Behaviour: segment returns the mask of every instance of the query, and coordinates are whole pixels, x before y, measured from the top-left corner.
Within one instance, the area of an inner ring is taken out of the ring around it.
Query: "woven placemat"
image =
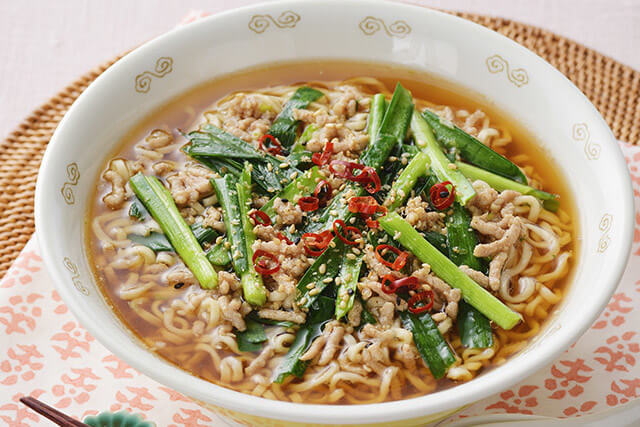
[[[457,15],[488,27],[518,42],[544,58],[574,82],[598,108],[618,139],[637,144],[640,139],[640,73],[611,59],[568,39],[538,28],[505,19],[461,13]],[[0,145],[0,278],[4,275],[34,231],[33,207],[35,184],[39,166],[47,144],[62,117],[74,101],[91,82],[119,58],[115,58],[78,79],[27,117]]]

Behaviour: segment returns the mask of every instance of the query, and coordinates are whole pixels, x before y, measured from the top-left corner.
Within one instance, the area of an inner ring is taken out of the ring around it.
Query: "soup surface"
[[[272,399],[309,403],[369,403],[415,397],[470,379],[524,348],[562,298],[576,248],[571,201],[560,175],[526,132],[487,106],[488,102],[415,71],[382,65],[324,61],[275,65],[227,76],[183,95],[139,124],[122,142],[97,179],[94,202],[88,213],[86,239],[94,272],[115,312],[150,349],[194,375],[235,390]],[[216,286],[206,290],[163,234],[170,235],[145,200],[139,201],[129,181],[136,174],[156,176],[168,191],[187,225],[191,226],[216,270]],[[503,188],[468,171],[460,163],[483,161],[458,148],[438,149],[445,167],[437,173],[435,155],[423,146],[432,128],[436,148],[455,124],[460,139],[470,136],[518,165],[532,188],[559,195],[559,201],[542,202],[541,193],[528,193],[521,187]],[[430,120],[402,115],[392,94],[398,81],[412,93],[415,112],[431,111]],[[211,151],[223,139],[233,142],[240,138],[254,157],[226,159]],[[395,227],[404,223],[438,254],[420,254]],[[243,167],[252,182],[247,207],[234,217],[226,204],[240,203]],[[384,146],[383,134],[402,121],[405,127],[399,139],[373,157],[371,146]],[[312,100],[286,109],[289,101],[304,86]],[[288,127],[274,138],[263,136],[278,133],[271,125],[289,113]],[[414,179],[400,187],[397,178],[410,165]],[[443,271],[430,261],[435,255],[449,258]],[[469,297],[468,286],[483,290],[479,302]],[[385,212],[398,213],[395,224],[385,222]],[[228,232],[239,228],[244,235],[238,240]],[[379,92],[385,95],[386,104],[372,100]],[[427,134],[419,133],[420,120],[427,124]],[[270,152],[269,162],[254,154]],[[293,181],[293,193],[281,193]],[[256,240],[243,247],[250,233]],[[375,122],[382,130],[371,134]],[[311,185],[299,185],[305,177]]]

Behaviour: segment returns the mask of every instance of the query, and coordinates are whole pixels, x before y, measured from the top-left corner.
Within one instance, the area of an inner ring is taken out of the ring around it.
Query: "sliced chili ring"
[[[409,290],[415,290],[419,288],[419,282],[417,278],[413,276],[410,276],[402,278],[397,278],[390,274],[388,274],[382,277],[382,285],[381,287],[384,293],[391,294],[396,293],[399,289],[405,287]]]
[[[259,143],[259,147],[263,150],[275,155],[282,155],[284,152],[282,147],[279,141],[273,136],[269,134],[265,134],[260,138]]]
[[[333,234],[331,230],[326,230],[320,233],[305,233],[302,235],[302,239],[304,246],[305,251],[308,255],[316,257],[322,254],[329,245],[333,238]]]
[[[298,200],[298,204],[302,211],[308,212],[317,210],[319,207],[319,200],[317,197],[311,196],[305,196],[307,197],[303,197]]]
[[[441,210],[446,209],[451,206],[455,199],[455,188],[449,180],[444,182],[438,183],[432,186],[430,190],[430,198],[432,203],[436,209]]]
[[[287,245],[291,245],[294,244],[290,239],[280,232],[277,233],[277,238],[282,241],[284,241]]]
[[[365,190],[371,194],[378,192],[381,188],[381,182],[379,177],[377,173],[374,168],[370,167],[365,167],[362,174],[366,174],[368,178],[366,181],[364,180],[361,182],[366,182]]]
[[[409,253],[387,244],[380,244],[375,249],[375,253],[376,257],[381,263],[390,268],[394,270],[399,271],[405,266],[408,258]],[[397,255],[393,262],[387,261],[384,257],[382,252],[386,250],[392,252]]]
[[[270,275],[276,273],[280,268],[280,263],[277,256],[267,251],[259,249],[254,252],[252,259],[256,272],[262,275]]]
[[[358,242],[354,240],[349,240],[348,235],[351,234],[357,234],[358,238],[362,236],[362,232],[357,228],[353,226],[347,226],[343,220],[338,219],[334,221],[333,226],[333,230],[336,236],[347,245],[351,245],[353,246],[358,244]]]
[[[409,299],[408,304],[408,309],[411,313],[416,314],[420,314],[430,310],[433,306],[434,302],[434,296],[432,290],[426,290],[415,294]]]
[[[356,213],[360,213],[366,215],[371,215],[377,212],[377,211],[380,206],[376,200],[371,196],[361,196],[359,197],[353,197],[349,200],[349,204],[348,206],[349,212]]]
[[[312,156],[312,162],[318,166],[322,166],[328,163],[333,153],[333,143],[330,141],[326,143],[326,144],[322,152],[314,153]]]
[[[318,199],[320,204],[323,205],[331,198],[332,188],[330,184],[327,180],[320,180],[314,190],[314,196]]]
[[[250,213],[249,212],[249,217],[253,220],[256,225],[259,225],[268,226],[272,224],[271,218],[264,212],[259,210],[255,210]]]

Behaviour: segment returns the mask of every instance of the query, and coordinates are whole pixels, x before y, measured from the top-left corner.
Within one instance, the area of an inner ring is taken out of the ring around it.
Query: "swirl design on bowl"
[[[160,57],[156,62],[154,71],[145,71],[135,77],[135,91],[141,93],[146,93],[150,90],[153,77],[161,78],[170,73],[173,68],[173,59],[170,57]]]
[[[282,12],[278,18],[274,18],[269,14],[252,15],[248,24],[248,28],[258,34],[262,33],[273,24],[275,27],[283,29],[288,28],[294,28],[301,18],[297,13],[289,10]]]
[[[79,270],[76,264],[71,261],[69,257],[65,257],[63,261],[64,267],[71,272],[72,276],[72,281],[76,289],[85,296],[89,296],[90,294],[89,290],[83,285],[80,276]]]
[[[359,24],[359,28],[365,35],[370,36],[382,30],[390,37],[404,38],[407,35],[412,31],[411,27],[403,20],[397,20],[387,26],[383,19],[378,18],[371,16],[366,16]]]
[[[61,193],[65,202],[69,205],[73,205],[75,202],[75,198],[73,190],[73,186],[77,185],[80,178],[80,174],[79,169],[77,163],[74,162],[67,165],[66,169],[67,181],[63,185],[61,189]]]
[[[521,87],[529,83],[529,77],[527,71],[522,68],[511,69],[509,63],[499,55],[496,54],[487,58],[486,63],[489,72],[494,73],[498,73],[505,72],[509,81],[513,83],[517,87]]]
[[[601,219],[598,227],[601,233],[601,236],[598,243],[597,251],[601,253],[605,252],[609,246],[611,239],[609,235],[609,231],[611,230],[613,223],[613,217],[611,214],[605,213]]]
[[[580,142],[584,142],[584,150],[586,158],[590,160],[597,160],[600,156],[601,150],[601,146],[591,140],[589,131],[586,123],[578,123],[573,125],[572,130],[572,137],[575,141]]]

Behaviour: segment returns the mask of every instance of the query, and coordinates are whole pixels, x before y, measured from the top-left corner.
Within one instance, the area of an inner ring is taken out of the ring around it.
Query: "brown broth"
[[[202,114],[218,100],[231,93],[271,86],[317,80],[344,80],[352,77],[367,76],[378,78],[391,88],[399,81],[411,91],[414,97],[435,103],[473,111],[481,108],[491,119],[492,125],[505,126],[511,133],[514,141],[508,146],[507,157],[517,153],[526,153],[536,171],[543,179],[546,190],[560,195],[562,208],[572,217],[574,230],[577,226],[574,204],[563,176],[553,160],[535,143],[535,139],[529,131],[521,127],[506,114],[493,108],[489,100],[465,88],[456,87],[446,82],[417,71],[390,65],[339,61],[318,60],[314,61],[275,64],[243,71],[222,77],[193,89],[189,92],[176,98],[141,121],[117,146],[110,157],[134,158],[132,146],[147,135],[153,129],[160,128],[177,134],[174,129],[190,130],[202,121]],[[118,297],[117,283],[109,284],[99,272],[99,266],[94,262],[97,240],[91,231],[90,219],[107,209],[99,202],[108,191],[108,185],[96,177],[97,184],[92,204],[89,209],[85,236],[88,256],[98,282],[109,304],[132,332],[143,340],[152,328],[131,309],[128,303]],[[211,374],[206,372],[192,372],[200,377],[217,382]],[[576,258],[578,249],[574,231],[572,246],[573,257]],[[171,352],[155,350],[171,362]],[[182,298],[186,291],[175,291],[173,298]],[[450,381],[443,381],[442,388],[454,383]],[[571,281],[571,273],[562,282],[567,283]],[[555,289],[564,285],[559,283]]]

